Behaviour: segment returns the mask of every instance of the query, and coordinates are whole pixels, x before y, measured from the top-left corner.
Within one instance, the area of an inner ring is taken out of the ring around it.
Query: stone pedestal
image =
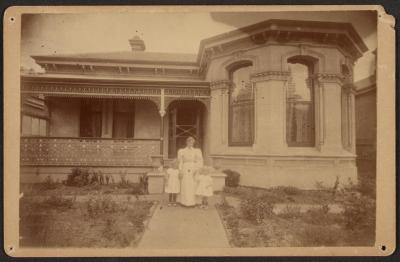
[[[148,173],[147,172],[148,180],[148,190],[149,194],[159,194],[164,192],[164,179],[165,173],[162,171],[155,170],[157,171],[152,171]]]
[[[225,185],[225,182],[226,174],[225,174],[221,172],[214,172],[216,173],[212,173],[211,176],[213,180],[213,190],[216,191],[222,191]]]

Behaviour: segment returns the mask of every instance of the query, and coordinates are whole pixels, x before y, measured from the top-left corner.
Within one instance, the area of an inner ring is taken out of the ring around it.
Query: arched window
[[[229,145],[234,146],[250,146],[253,144],[254,136],[254,100],[253,87],[250,80],[250,72],[252,68],[252,62],[243,62],[230,68],[230,76],[231,84],[229,92]]]
[[[287,140],[288,146],[304,147],[308,146],[311,147],[315,145],[315,132],[314,109],[314,84],[310,76],[313,74],[313,64],[305,59],[299,58],[288,59],[288,63],[290,75],[287,92]]]

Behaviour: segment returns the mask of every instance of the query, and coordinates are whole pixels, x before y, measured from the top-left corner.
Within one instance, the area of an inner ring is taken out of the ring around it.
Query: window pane
[[[113,138],[133,138],[134,134],[134,102],[127,100],[117,100],[114,101],[113,124]]]
[[[245,145],[251,145],[253,142],[253,118],[254,104],[253,91],[250,80],[250,74],[251,66],[246,66],[240,68],[236,70],[232,73],[232,84],[230,92],[230,144]]]
[[[32,118],[29,116],[23,115],[22,118],[22,135],[31,135],[32,127]]]
[[[309,69],[306,65],[298,63],[293,64],[289,63],[289,69],[291,77],[288,83],[287,104],[287,139],[290,146],[314,146],[314,128],[313,107],[312,82],[308,80],[309,74]]]
[[[37,118],[32,118],[32,135],[37,136],[40,134],[39,129],[39,119]]]
[[[43,119],[40,119],[39,122],[39,128],[40,136],[46,136],[47,134],[47,120]]]
[[[102,113],[101,108],[102,110],[101,102],[103,101],[96,99],[85,99],[81,101],[80,122],[80,137],[101,137],[102,129]]]

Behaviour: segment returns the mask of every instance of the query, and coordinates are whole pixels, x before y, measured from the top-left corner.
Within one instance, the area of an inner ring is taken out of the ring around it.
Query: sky
[[[203,12],[179,13],[115,13],[57,14],[23,15],[21,35],[21,66],[28,68],[33,68],[40,71],[40,67],[33,62],[32,55],[68,54],[99,52],[130,51],[130,46],[128,40],[138,34],[145,42],[147,52],[198,53],[200,41],[206,38],[269,19],[289,19],[304,20],[350,22],[362,37],[370,50],[367,54],[358,61],[355,67],[355,80],[364,78],[371,74],[373,57],[370,53],[376,48],[376,21],[373,15],[366,12],[343,12],[272,12],[234,13],[230,12],[210,13]]]

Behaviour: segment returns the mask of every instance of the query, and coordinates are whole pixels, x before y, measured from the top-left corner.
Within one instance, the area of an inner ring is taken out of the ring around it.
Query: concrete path
[[[161,249],[176,248],[223,248],[230,247],[224,229],[217,211],[214,206],[214,201],[210,201],[209,209],[190,208],[178,206],[176,207],[167,207],[164,199],[158,206],[138,246],[140,248],[157,248]]]

